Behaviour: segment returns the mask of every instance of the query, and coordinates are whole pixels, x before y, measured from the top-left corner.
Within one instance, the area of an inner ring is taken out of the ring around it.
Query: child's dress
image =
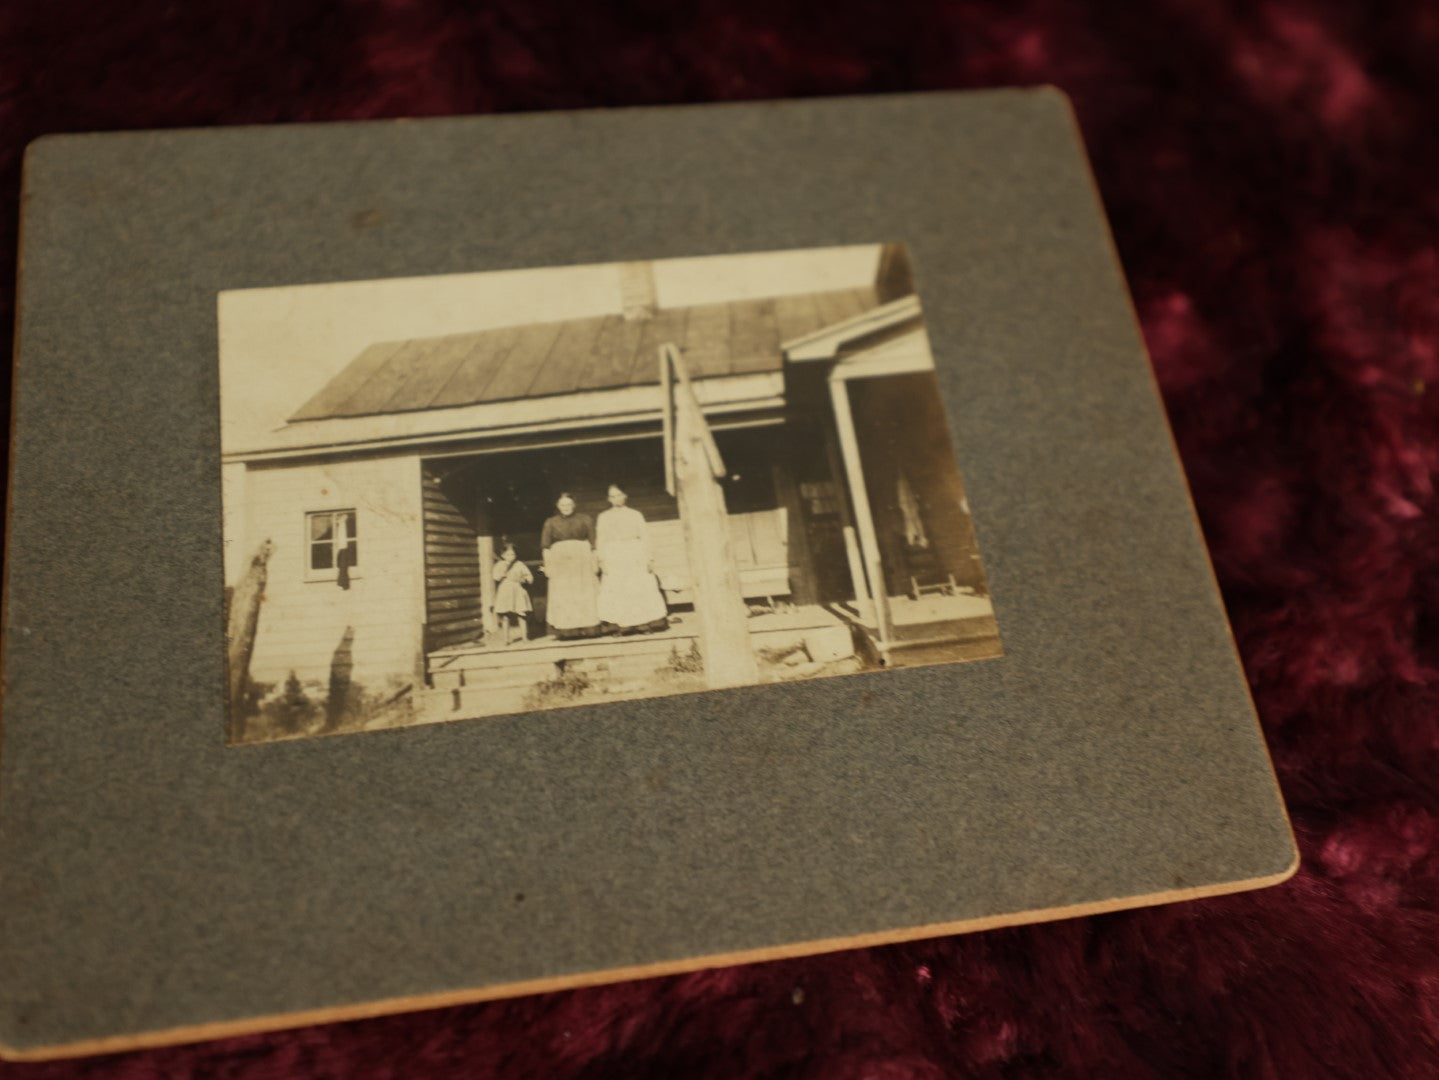
[[[517,559],[507,564],[503,561],[496,564],[493,573],[498,585],[495,596],[494,609],[497,614],[528,615],[532,610],[532,604],[526,586],[534,582],[533,575],[525,563]]]

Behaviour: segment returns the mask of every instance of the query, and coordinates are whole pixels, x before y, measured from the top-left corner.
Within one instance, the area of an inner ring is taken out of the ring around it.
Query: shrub
[[[659,670],[683,674],[695,674],[702,673],[704,669],[702,655],[699,649],[697,641],[691,640],[688,651],[682,655],[679,651],[677,643],[672,644],[670,656],[665,665]]]
[[[592,686],[589,677],[583,670],[574,669],[564,664],[554,677],[536,683],[527,695],[525,703],[527,708],[538,709],[572,702],[583,695]]]

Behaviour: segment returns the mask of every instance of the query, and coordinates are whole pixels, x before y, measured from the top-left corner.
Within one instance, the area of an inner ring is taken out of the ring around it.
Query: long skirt
[[[555,543],[547,551],[545,561],[549,580],[546,619],[556,636],[562,638],[591,636],[599,632],[599,620],[597,612],[597,584],[593,549],[586,540],[564,540]]]
[[[662,630],[667,622],[667,606],[656,577],[648,568],[646,548],[641,539],[606,542],[602,555],[603,574],[599,585],[598,612],[601,623],[623,630]]]

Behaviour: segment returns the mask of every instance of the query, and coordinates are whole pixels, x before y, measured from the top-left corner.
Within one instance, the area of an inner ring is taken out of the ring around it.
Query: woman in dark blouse
[[[594,636],[600,632],[597,604],[598,587],[594,549],[594,522],[588,515],[576,513],[574,499],[567,493],[562,493],[556,503],[557,513],[545,521],[541,536],[542,570],[549,579],[546,620],[555,636],[561,639]]]

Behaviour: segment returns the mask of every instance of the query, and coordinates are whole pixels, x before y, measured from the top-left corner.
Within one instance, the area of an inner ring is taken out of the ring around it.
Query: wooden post
[[[496,583],[494,579],[495,550],[494,537],[487,535],[480,535],[476,537],[477,553],[480,570],[480,583],[482,627],[485,636],[490,637],[498,631],[498,620],[494,610]]]
[[[851,524],[844,524],[842,530],[846,557],[852,581],[856,594],[856,603],[866,617],[872,617],[872,603],[867,583],[855,527]]]
[[[748,618],[731,544],[728,514],[719,480],[724,474],[724,466],[685,371],[677,348],[666,344],[660,349],[661,363],[671,365],[677,379],[671,388],[675,399],[664,403],[667,412],[673,407],[673,444],[665,450],[673,459],[674,480],[689,561],[693,596],[700,631],[699,638],[707,684],[713,688],[749,685],[758,682],[758,668],[748,629]]]
[[[659,356],[660,380],[662,395],[662,435],[664,451],[664,468],[665,490],[673,498],[676,494],[675,457],[673,452],[674,438],[674,416],[673,363],[670,355],[662,346]]]
[[[848,485],[832,436],[826,429],[824,446],[838,503],[847,565],[855,595],[856,607],[863,613],[870,605],[870,597],[859,549],[849,499],[843,494]]]
[[[853,504],[864,566],[868,572],[871,597],[873,601],[881,653],[887,653],[892,634],[892,626],[878,540],[866,487],[846,381],[831,376],[830,389],[841,453],[847,477],[850,496]]]

